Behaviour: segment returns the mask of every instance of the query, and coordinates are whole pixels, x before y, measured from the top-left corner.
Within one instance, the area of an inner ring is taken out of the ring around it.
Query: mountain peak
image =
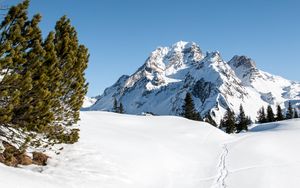
[[[242,55],[242,56],[235,55],[228,63],[230,66],[237,68],[242,67],[250,69],[251,68],[256,68],[256,64],[252,59],[247,57],[247,56]]]
[[[172,46],[173,49],[181,49],[186,48],[184,47],[190,43],[191,42],[183,41],[179,41],[174,44]]]
[[[123,104],[126,112],[132,114],[140,114],[144,112],[149,112],[160,115],[179,115],[182,111],[182,107],[185,95],[188,91],[192,94],[196,110],[204,117],[209,113],[218,124],[228,107],[236,112],[239,111],[240,104],[242,104],[247,114],[255,121],[258,109],[262,106],[271,105],[275,110],[276,104],[287,104],[286,102],[292,100],[300,102],[300,85],[280,77],[276,77],[257,69],[255,63],[252,59],[245,56],[234,56],[228,63],[224,61],[218,51],[210,52],[204,56],[198,44],[191,42],[180,41],[169,47],[160,47],[153,51],[144,64],[135,73],[128,77],[124,76],[114,85],[105,90],[95,105],[90,108],[92,110],[112,110],[113,105],[112,102],[114,97]]]

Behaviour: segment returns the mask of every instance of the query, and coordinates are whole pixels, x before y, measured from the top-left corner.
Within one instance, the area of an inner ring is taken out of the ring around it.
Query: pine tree
[[[0,39],[0,77],[2,78],[0,82],[0,124],[3,125],[11,124],[13,117],[14,106],[20,104],[20,99],[21,89],[31,89],[31,82],[30,78],[32,76],[28,74],[22,75],[18,72],[23,69],[22,64],[26,63],[25,55],[26,50],[28,46],[28,42],[25,36],[28,34],[29,30],[27,26],[29,23],[27,16],[27,9],[30,1],[26,0],[16,6],[11,7],[5,17],[0,26],[0,30],[1,34]],[[24,85],[20,85],[20,81],[22,81]]]
[[[247,131],[248,129],[248,125],[251,124],[251,121],[249,117],[246,117],[244,110],[242,105],[240,105],[239,114],[237,120],[238,118],[237,128],[237,132],[241,132],[243,130]]]
[[[284,118],[281,107],[279,106],[281,105],[277,105],[277,109],[276,118],[277,121],[281,121],[285,119]]]
[[[200,113],[196,112],[196,119],[198,119],[198,121],[203,121],[203,119]]]
[[[39,21],[40,23],[41,15],[35,15],[28,25],[28,29],[30,32],[26,35],[28,42],[28,46],[26,56],[26,62],[22,66],[22,70],[18,71],[22,79],[19,80],[19,85],[24,86],[27,82],[31,87],[20,87],[20,103],[14,107],[13,124],[19,124],[29,130],[32,130],[40,132],[54,120],[53,113],[49,110],[51,109],[50,102],[51,94],[48,89],[49,81],[49,77],[47,67],[44,66],[45,55],[46,53],[42,45],[42,39],[41,32],[38,26]]]
[[[118,102],[116,98],[114,98],[113,107],[113,112],[118,113],[119,111]]]
[[[184,104],[182,108],[183,108],[183,114],[182,112],[183,117],[187,118],[188,119],[199,121],[201,120],[200,114],[197,112],[196,112],[193,101],[192,96],[190,93],[187,93],[185,98],[184,100]]]
[[[71,25],[70,21],[65,15],[56,23],[55,30],[55,34],[54,43],[58,60],[59,67],[63,75],[63,79],[60,84],[60,102],[63,109],[60,114],[55,114],[62,120],[62,124],[67,125],[71,125],[79,120],[79,111],[82,105],[85,94],[86,94],[88,85],[86,83],[84,76],[84,72],[87,67],[89,57],[88,50],[83,45],[79,45],[77,35],[75,28]]]
[[[294,110],[294,118],[299,118],[299,115],[296,108]]]
[[[274,122],[275,120],[274,114],[271,106],[269,105],[268,104],[267,111],[267,122]]]
[[[123,104],[120,102],[119,109],[119,113],[123,114],[124,112]]]
[[[258,122],[261,123],[266,123],[267,121],[266,114],[265,113],[265,109],[263,106],[258,112]]]
[[[226,128],[225,129],[226,133],[231,134],[231,133],[235,133],[236,129],[236,121],[234,112],[229,108],[227,108],[227,110],[224,116],[223,120],[223,124],[225,124],[222,126]]]
[[[60,142],[73,143],[79,139],[78,129],[65,128],[64,125],[70,125],[79,121],[79,111],[82,105],[88,86],[84,77],[84,72],[87,66],[89,55],[86,47],[78,43],[77,34],[75,28],[70,25],[70,20],[63,16],[56,24],[55,31],[49,34],[45,41],[43,41],[41,31],[38,25],[41,19],[40,14],[34,15],[30,21],[27,16],[27,11],[29,4],[29,0],[26,0],[21,3],[11,8],[0,25],[0,74],[1,79],[0,82],[0,126],[7,125],[12,125],[24,128],[21,130],[27,130],[46,133],[49,139],[54,139]]]
[[[55,125],[59,125],[61,120],[56,114],[60,114],[63,109],[60,102],[61,95],[60,94],[60,85],[63,79],[61,70],[59,66],[58,60],[55,49],[54,40],[54,32],[50,32],[47,37],[44,43],[43,42],[43,47],[45,51],[45,57],[43,65],[43,68],[47,70],[48,82],[52,84],[47,85],[48,91],[52,94],[49,97],[48,105],[50,106],[50,112],[53,116],[50,118],[54,118],[52,123],[50,124]]]
[[[205,123],[206,122],[214,126],[215,127],[217,127],[217,124],[213,119],[210,114],[209,112],[205,119]]]
[[[288,107],[286,115],[286,119],[292,119],[294,116],[294,112],[290,101],[288,104]]]

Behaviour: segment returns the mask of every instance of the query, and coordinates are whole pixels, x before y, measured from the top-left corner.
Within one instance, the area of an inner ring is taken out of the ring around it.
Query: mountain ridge
[[[97,102],[85,110],[100,110],[111,111],[113,107],[113,102],[115,98],[122,103],[127,114],[141,114],[145,112],[150,112],[159,115],[180,115],[181,109],[186,92],[192,93],[196,109],[203,117],[210,114],[218,124],[225,113],[227,106],[237,113],[241,103],[244,107],[246,113],[250,116],[252,120],[256,119],[257,112],[260,107],[270,105],[275,109],[277,103],[285,108],[290,100],[295,107],[300,106],[300,85],[298,82],[290,81],[279,76],[275,76],[260,70],[256,66],[255,61],[248,57],[235,55],[231,60],[227,62],[223,60],[220,52],[216,51],[203,53],[199,46],[193,42],[188,42],[180,41],[169,47],[159,47],[154,50],[139,69],[130,76],[126,75],[121,76],[116,83],[106,89],[98,98]]]

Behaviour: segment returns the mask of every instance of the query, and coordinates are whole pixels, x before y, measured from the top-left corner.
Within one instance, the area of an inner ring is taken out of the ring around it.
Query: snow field
[[[79,142],[73,145],[65,145],[60,155],[52,155],[48,165],[44,167],[33,166],[18,168],[12,168],[0,165],[0,185],[17,188],[36,187],[91,188],[95,187],[108,188],[188,188],[211,187],[218,188],[227,187],[231,188],[240,187],[250,188],[255,187],[300,187],[300,150],[298,145],[300,141],[300,120],[293,120],[254,126],[249,132],[235,135],[228,135],[206,123],[191,121],[179,117],[165,116],[142,116],[124,115],[105,112],[82,112],[80,125],[81,133],[81,138]]]

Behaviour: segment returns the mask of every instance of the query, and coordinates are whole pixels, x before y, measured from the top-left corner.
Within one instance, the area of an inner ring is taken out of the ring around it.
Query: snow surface
[[[17,168],[6,167],[0,164],[0,185],[4,187],[22,188],[47,187],[73,187],[130,188],[201,188],[212,187],[218,188],[225,187],[234,188],[273,187],[287,187],[291,188],[300,186],[300,151],[299,147],[300,139],[300,119],[254,126],[249,132],[236,135],[228,135],[216,128],[205,123],[187,120],[179,117],[163,116],[144,116],[124,115],[105,112],[82,112],[80,125],[81,137],[79,143],[65,146],[60,155],[52,155],[48,165],[44,167],[33,166]]]

